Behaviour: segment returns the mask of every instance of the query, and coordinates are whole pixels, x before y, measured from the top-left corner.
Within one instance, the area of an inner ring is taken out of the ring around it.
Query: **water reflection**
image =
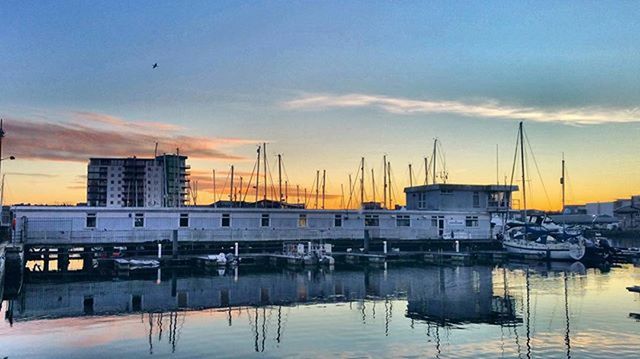
[[[369,267],[295,271],[281,268],[269,271],[233,270],[213,274],[160,271],[120,279],[84,277],[80,274],[59,276],[32,273],[24,282],[19,292],[3,304],[6,326],[0,328],[0,338],[45,336],[51,331],[64,331],[66,326],[79,327],[78,336],[97,329],[101,336],[117,327],[122,337],[109,338],[107,347],[131,354],[138,352],[143,341],[147,354],[181,353],[191,355],[211,354],[214,347],[218,356],[244,356],[253,353],[271,352],[276,355],[290,355],[304,349],[311,356],[348,352],[356,356],[364,353],[376,356],[419,356],[494,357],[579,356],[573,352],[611,354],[592,340],[603,332],[592,332],[591,325],[619,339],[616,353],[623,357],[627,351],[632,352],[640,338],[634,330],[610,320],[616,309],[637,312],[640,305],[630,309],[626,298],[620,308],[609,307],[621,293],[610,290],[609,284],[617,280],[612,274],[574,264],[533,264],[529,263],[496,268],[484,266],[456,267],[421,266],[376,268]],[[622,273],[625,280],[638,278],[638,270],[630,266],[611,272]],[[594,294],[598,294],[609,303],[594,311]],[[61,355],[74,352],[73,346],[68,345],[55,353]],[[126,343],[136,337],[145,339],[131,348]],[[95,345],[96,354],[106,349],[105,345]],[[223,341],[212,342],[209,337],[222,337]],[[14,343],[6,348],[22,349]]]

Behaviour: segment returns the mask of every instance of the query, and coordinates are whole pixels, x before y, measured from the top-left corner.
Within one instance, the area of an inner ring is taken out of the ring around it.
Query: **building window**
[[[86,222],[86,227],[91,228],[95,228],[96,226],[96,213],[87,213]]]
[[[298,223],[298,227],[307,227],[307,218],[306,214],[300,214],[299,216]]]
[[[475,208],[479,208],[480,206],[480,193],[478,192],[473,192],[473,207]]]
[[[427,206],[427,193],[425,192],[419,192],[418,195],[418,208],[421,209],[425,209]]]
[[[337,227],[342,227],[343,221],[342,215],[335,215],[334,222],[334,226]]]
[[[479,225],[478,217],[476,216],[466,216],[466,218],[465,223],[466,227],[478,227]]]
[[[365,215],[365,222],[364,220],[365,227],[378,227],[379,225],[379,216],[377,215]]]
[[[270,225],[270,215],[268,214],[262,214],[261,217],[261,227],[269,227]]]
[[[398,215],[396,218],[396,226],[399,227],[410,227],[410,216],[408,215]]]
[[[182,227],[189,227],[189,217],[188,213],[181,213],[180,216],[179,226]]]
[[[230,214],[222,214],[221,223],[221,227],[230,227],[231,221],[231,219]]]
[[[134,218],[134,227],[144,227],[144,214],[142,213],[135,213]]]
[[[452,190],[445,189],[441,190],[441,195],[451,195],[453,194],[453,190]]]

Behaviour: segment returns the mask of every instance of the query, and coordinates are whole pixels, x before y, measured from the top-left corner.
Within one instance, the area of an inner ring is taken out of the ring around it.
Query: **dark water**
[[[312,271],[277,269],[267,272],[249,271],[203,274],[162,273],[158,282],[155,271],[142,278],[110,279],[31,276],[25,279],[20,292],[13,300],[5,300],[2,307],[3,322],[0,326],[0,357],[45,357],[78,358],[168,356],[187,357],[370,357],[513,358],[517,357],[636,358],[640,356],[640,322],[629,313],[640,313],[640,295],[628,292],[624,287],[640,284],[640,268],[629,265],[607,271],[586,268],[576,263],[570,264],[454,267],[423,266],[375,268],[370,267],[329,269]]]

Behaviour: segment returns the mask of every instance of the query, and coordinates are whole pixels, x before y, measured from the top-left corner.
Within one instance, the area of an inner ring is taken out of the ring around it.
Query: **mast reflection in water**
[[[624,267],[605,273],[577,265],[561,264],[534,267],[527,265],[496,268],[483,266],[461,267],[407,267],[300,270],[275,269],[271,272],[245,271],[216,274],[163,273],[162,280],[142,275],[134,278],[118,279],[30,273],[16,295],[3,303],[6,321],[0,328],[0,342],[4,355],[23,356],[157,355],[242,357],[267,354],[274,356],[325,356],[332,355],[363,356],[512,357],[606,356],[633,357],[637,352],[640,339],[636,322],[627,318],[628,313],[638,309],[638,300],[614,288],[640,275],[638,268]],[[608,298],[605,305],[595,297]]]

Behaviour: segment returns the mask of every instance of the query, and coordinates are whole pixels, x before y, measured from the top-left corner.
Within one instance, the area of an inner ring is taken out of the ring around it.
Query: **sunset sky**
[[[367,193],[371,196],[370,170],[375,169],[380,199],[382,156],[386,153],[392,164],[396,200],[403,202],[402,187],[408,184],[408,164],[412,162],[418,183],[423,182],[423,157],[430,154],[435,136],[441,141],[450,183],[496,183],[496,144],[501,182],[511,174],[518,121],[523,120],[536,162],[529,161],[533,208],[558,209],[560,205],[560,165],[563,151],[568,166],[568,203],[605,201],[640,193],[640,3],[630,1],[414,2],[326,1],[319,2],[161,1],[1,1],[0,6],[0,112],[6,133],[2,156],[15,155],[17,160],[1,162],[6,178],[4,203],[73,203],[86,201],[86,160],[92,156],[152,156],[156,140],[161,152],[174,152],[176,147],[191,159],[193,179],[199,182],[199,204],[212,201],[211,169],[217,169],[220,189],[231,163],[246,180],[254,165],[257,143],[267,141],[269,162],[274,167],[278,152],[284,157],[289,185],[311,189],[317,169],[326,169],[330,208],[340,206],[341,183],[347,189],[349,173],[355,177],[361,156],[366,158]]]

